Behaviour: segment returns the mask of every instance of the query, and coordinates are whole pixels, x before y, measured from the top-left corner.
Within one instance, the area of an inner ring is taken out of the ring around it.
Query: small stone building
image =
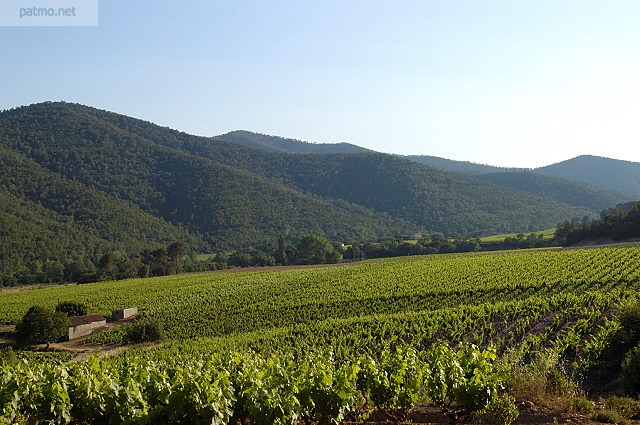
[[[138,308],[136,307],[129,307],[131,308],[126,308],[112,311],[112,320],[120,320],[135,316],[138,312]]]
[[[91,334],[96,329],[106,326],[106,318],[99,315],[86,315],[84,316],[76,316],[70,318],[70,322],[68,338],[70,340]]]

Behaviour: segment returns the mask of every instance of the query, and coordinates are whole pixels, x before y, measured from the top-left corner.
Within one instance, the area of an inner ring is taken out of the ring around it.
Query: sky
[[[99,0],[98,26],[0,26],[0,110],[45,101],[70,101],[121,113],[197,135],[212,136],[240,129],[322,143],[348,142],[382,152],[429,155],[501,166],[536,167],[587,154],[640,162],[640,2],[609,0],[504,0],[282,1],[224,0]]]

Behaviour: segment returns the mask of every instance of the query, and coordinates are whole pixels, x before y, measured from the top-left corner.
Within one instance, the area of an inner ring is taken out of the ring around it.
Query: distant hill
[[[372,152],[368,149],[347,143],[335,143],[331,144],[325,143],[312,143],[299,140],[262,134],[241,130],[237,130],[215,137],[218,139],[272,152],[291,153],[315,153],[322,154],[345,153],[351,153]]]
[[[507,172],[483,174],[474,177],[480,180],[542,196],[548,197],[574,206],[587,208],[593,210],[601,210],[620,203],[633,200],[632,196],[604,189],[600,187],[558,177],[543,175],[529,171],[527,172]]]
[[[293,238],[315,233],[338,240],[376,239],[402,233],[413,227],[399,219],[339,200],[326,200],[294,190],[251,173],[160,145],[138,135],[121,129],[91,114],[91,109],[79,105],[47,103],[16,109],[0,114],[0,146],[25,160],[24,175],[28,175],[34,170],[41,170],[79,192],[89,191],[105,198],[105,211],[113,210],[116,201],[133,207],[143,213],[182,229],[202,240],[212,249],[238,248],[274,239],[281,233]],[[75,215],[75,210],[46,189],[52,179],[44,178],[33,184],[34,188],[24,196],[35,200],[66,216]],[[13,171],[1,176],[2,187],[17,194],[21,189],[12,182]],[[116,225],[105,217],[92,224],[101,227]],[[160,228],[156,225],[139,222],[139,230]],[[162,239],[177,238],[183,233],[162,234]],[[78,209],[85,203],[78,201]]]
[[[434,156],[422,155],[407,155],[405,158],[445,171],[468,176],[472,176],[489,173],[512,171],[525,171],[525,169],[511,168],[506,168],[482,164],[466,161],[462,161],[452,160]]]
[[[588,155],[583,155],[572,159],[547,166],[535,169],[535,172],[543,174],[571,179],[627,194],[637,199],[640,199],[640,163]]]
[[[569,166],[561,166],[551,171],[545,171],[548,167],[532,170],[528,169],[500,167],[423,155],[421,156],[406,156],[411,160],[432,166],[438,169],[496,184],[500,186],[515,189],[539,196],[543,196],[575,206],[588,208],[594,211],[598,211],[616,204],[634,199],[634,195],[627,190],[620,190],[619,186],[612,184],[608,186],[602,184],[607,178],[593,178],[588,181],[570,173]],[[616,175],[622,171],[618,169],[619,163],[608,164],[611,174]],[[627,180],[627,187],[631,189],[633,177],[629,176]],[[640,180],[636,180],[640,187]]]
[[[512,230],[531,231],[552,227],[565,217],[595,216],[595,211],[576,207],[544,197],[537,196],[440,171],[397,156],[377,153],[343,154],[285,154],[252,149],[245,146],[220,140],[192,136],[125,116],[83,107],[99,117],[133,133],[144,136],[156,143],[185,151],[192,155],[208,158],[237,169],[241,169],[287,186],[295,190],[329,199],[340,199],[414,223],[415,227],[450,234],[466,235],[502,233]]]
[[[392,238],[412,232],[441,232],[447,235],[481,235],[519,231],[534,231],[555,226],[558,222],[576,217],[595,216],[593,210],[450,173],[397,156],[371,152],[324,154],[309,154],[272,152],[216,138],[194,136],[129,117],[73,103],[43,103],[0,112],[0,197],[5,203],[0,210],[0,239],[4,240],[0,255],[0,276],[4,271],[37,269],[53,262],[87,261],[110,249],[130,253],[176,240],[185,240],[195,251],[206,252],[245,248],[274,243],[280,234],[292,241],[313,233],[336,241],[353,242]]]

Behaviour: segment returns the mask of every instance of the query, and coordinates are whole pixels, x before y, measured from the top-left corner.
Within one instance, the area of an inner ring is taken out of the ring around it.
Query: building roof
[[[86,315],[82,316],[78,316],[72,317],[70,318],[71,326],[76,326],[97,322],[106,321],[106,318],[100,315]]]

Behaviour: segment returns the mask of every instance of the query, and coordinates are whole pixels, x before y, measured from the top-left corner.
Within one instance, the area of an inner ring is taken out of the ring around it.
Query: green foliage
[[[593,419],[598,422],[615,424],[622,425],[627,425],[628,423],[627,419],[618,412],[619,411],[606,409],[604,410],[599,410],[593,415]]]
[[[570,399],[568,409],[569,412],[581,414],[586,415],[591,415],[595,412],[595,408],[593,402],[588,399],[587,397],[583,396],[575,396]]]
[[[88,337],[87,340],[88,343],[99,344],[126,344],[128,340],[127,334],[133,323],[128,323],[124,325],[114,329],[105,330],[100,332],[95,332]]]
[[[606,409],[617,411],[621,415],[625,418],[630,419],[634,418],[640,414],[640,401],[634,399],[629,397],[613,396],[606,399],[605,404]]]
[[[65,313],[68,317],[77,316],[82,316],[87,314],[87,308],[85,304],[77,302],[69,301],[64,301],[66,302],[61,302],[56,306],[55,311],[57,312],[61,312]]]
[[[160,341],[164,339],[164,330],[160,321],[154,318],[146,317],[140,317],[134,321],[134,322],[127,330],[127,337],[128,341],[135,343],[149,342]]]
[[[455,352],[445,345],[437,345],[429,354],[427,362],[429,366],[425,372],[427,395],[447,412],[454,401],[470,412],[479,412],[485,408],[499,391],[503,390],[506,379],[504,372],[496,366],[496,353],[492,350],[479,351],[474,345],[466,346]]]
[[[617,336],[618,337],[617,342],[623,351],[626,351],[640,344],[640,303],[634,303],[632,304],[628,304],[620,308],[617,316],[621,328]]]
[[[383,352],[378,360],[369,356],[361,360],[357,384],[373,406],[382,407],[389,410],[395,408],[401,409],[405,412],[414,407],[417,402],[423,382],[423,371],[416,351],[409,349],[399,349],[395,353]]]
[[[640,396],[640,345],[632,349],[626,354],[622,363],[621,380],[621,384],[624,391],[627,395],[634,397]]]
[[[321,237],[313,235],[310,235],[305,237],[297,244],[295,254],[295,263],[300,264],[330,264],[342,262],[342,253],[335,249],[333,245],[327,240]]]
[[[634,197],[622,193],[604,189],[600,187],[559,177],[545,175],[530,171],[509,171],[477,175],[475,178],[488,182],[537,195],[546,197],[578,207],[586,208],[595,211],[600,211],[611,206],[622,202],[631,201]]]
[[[576,220],[566,221],[558,225],[556,231],[556,238],[564,245],[569,245],[577,243],[584,240],[595,239],[614,240],[636,238],[640,236],[640,202],[635,202],[623,205],[619,205],[611,211],[603,211],[601,215],[601,219],[588,222],[578,223]]]
[[[484,409],[483,413],[487,414],[492,418],[495,425],[509,425],[519,417],[519,412],[516,405],[516,401],[514,397],[507,394],[497,394],[492,397],[490,401]]]
[[[39,343],[48,343],[59,341],[68,334],[69,322],[68,316],[62,312],[55,312],[41,306],[33,306],[25,314],[22,319],[16,326],[16,336],[19,343],[23,345],[31,345]]]
[[[0,367],[5,366],[15,366],[19,361],[18,357],[12,347],[7,347],[3,348],[0,348]]]
[[[143,353],[131,355],[124,359],[100,360],[94,357],[87,361],[61,364],[26,363],[16,368],[6,367],[0,375],[0,406],[4,406],[0,420],[11,424],[16,418],[25,418],[27,422],[119,424],[137,423],[172,424],[190,423],[199,424],[223,424],[248,421],[253,424],[292,424],[299,420],[314,420],[321,424],[338,425],[347,415],[365,407],[358,403],[367,396],[368,408],[407,409],[413,406],[421,387],[420,371],[432,370],[434,366],[407,350],[408,360],[398,356],[355,358],[340,364],[333,361],[330,355],[316,355],[293,360],[288,356],[261,357],[250,353],[224,353],[196,358],[187,354],[157,359],[150,358]],[[469,362],[459,370],[462,376],[480,375],[475,371],[465,369]],[[483,353],[474,349],[457,358],[472,354],[484,357]],[[456,356],[455,350],[448,353]]]

